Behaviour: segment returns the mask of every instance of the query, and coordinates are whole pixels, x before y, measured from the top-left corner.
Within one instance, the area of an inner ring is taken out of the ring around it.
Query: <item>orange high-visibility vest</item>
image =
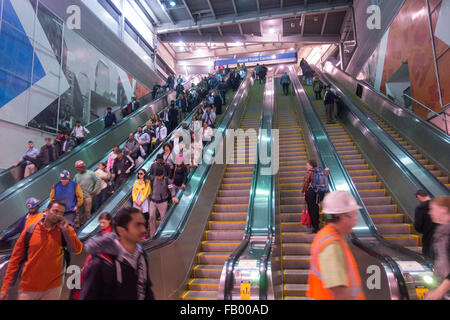
[[[316,300],[334,300],[336,299],[333,293],[330,289],[325,288],[322,278],[319,260],[319,254],[325,247],[334,241],[338,241],[344,250],[347,270],[347,287],[351,292],[354,300],[365,300],[365,296],[363,292],[360,276],[355,260],[351,251],[343,238],[330,226],[325,226],[317,235],[314,240],[311,249],[311,262],[309,274],[307,296]]]

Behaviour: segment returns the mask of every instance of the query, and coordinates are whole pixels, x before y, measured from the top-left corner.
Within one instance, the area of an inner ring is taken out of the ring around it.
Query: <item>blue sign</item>
[[[11,0],[4,0],[2,23],[0,34],[0,108],[27,90],[30,86],[43,78],[46,74],[44,69],[36,54],[34,53],[32,45],[10,1]],[[30,77],[33,72],[33,78]],[[33,57],[34,59],[34,68],[33,65]]]
[[[234,59],[223,60],[219,60],[215,61],[215,67],[221,66],[241,64],[245,64],[252,63],[252,64],[259,63],[273,63],[282,62],[279,60],[292,60],[289,62],[297,61],[297,52],[288,52],[290,53],[285,53],[273,55],[258,56],[242,58]]]

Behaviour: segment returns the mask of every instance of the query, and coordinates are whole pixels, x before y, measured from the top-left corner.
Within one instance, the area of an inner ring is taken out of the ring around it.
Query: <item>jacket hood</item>
[[[120,244],[118,235],[114,232],[110,232],[105,234],[94,237],[90,239],[86,242],[85,247],[87,253],[93,255],[105,254],[119,258],[119,260],[122,260],[122,254],[124,250]],[[143,253],[142,247],[138,244],[137,246],[140,252]]]
[[[94,237],[88,240],[85,245],[86,252],[92,255],[106,254],[118,257],[121,251],[118,242],[118,235],[113,232],[99,236]]]

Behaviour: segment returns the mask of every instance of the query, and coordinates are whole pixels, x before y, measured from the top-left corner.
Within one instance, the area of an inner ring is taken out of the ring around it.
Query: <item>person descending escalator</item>
[[[434,268],[434,274],[436,279],[435,283],[439,284],[435,289],[431,291],[425,296],[425,300],[450,300],[450,196],[439,196],[430,201],[430,211],[429,213],[434,223],[440,224],[435,231],[433,238]]]
[[[308,281],[308,287],[307,296],[315,300],[365,300],[365,296],[363,292],[359,271],[354,257],[346,242],[346,237],[353,232],[352,228],[355,226],[358,220],[357,211],[361,208],[357,203],[354,197],[345,191],[334,191],[325,196],[323,204],[323,211],[326,215],[327,224],[314,238],[311,248],[311,260]]]
[[[433,260],[433,254],[431,246],[432,244],[433,235],[437,226],[437,224],[432,221],[429,213],[430,207],[429,207],[431,199],[428,193],[424,190],[418,190],[416,193],[416,197],[420,204],[416,207],[415,212],[414,227],[416,231],[422,234],[422,254]]]
[[[83,271],[79,300],[154,300],[154,295],[152,289],[152,284],[149,273],[149,265],[145,253],[140,245],[146,233],[145,220],[139,209],[131,207],[127,207],[119,210],[113,219],[113,232],[97,237],[92,238],[85,244],[86,252],[92,256],[87,265]]]
[[[326,92],[324,98],[324,103],[326,111],[327,120],[327,124],[334,124],[336,123],[335,114],[334,116],[335,102],[336,97],[335,95],[331,89],[331,85],[327,85],[326,88]]]

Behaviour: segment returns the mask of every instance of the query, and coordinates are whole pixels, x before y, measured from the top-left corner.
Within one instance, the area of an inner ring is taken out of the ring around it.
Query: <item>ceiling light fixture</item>
[[[169,4],[171,7],[175,7],[176,6],[176,2],[174,1],[170,1]]]

